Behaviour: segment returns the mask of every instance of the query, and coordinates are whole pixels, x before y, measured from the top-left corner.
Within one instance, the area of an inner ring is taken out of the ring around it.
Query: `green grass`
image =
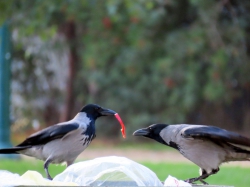
[[[4,159],[2,160],[1,158],[0,165],[0,170],[7,170],[13,173],[17,173],[20,175],[24,174],[25,172],[29,170],[33,170],[38,172],[42,174],[45,178],[46,177],[45,170],[44,172],[43,165],[43,161],[32,159],[23,160],[19,159],[15,160]],[[63,171],[66,167],[67,166],[51,164],[49,167],[49,171],[51,175],[51,176],[55,176]]]
[[[211,176],[205,180],[207,182],[212,185],[225,185],[239,187],[249,187],[250,185],[250,179],[249,175],[250,171],[250,168],[234,167],[230,166],[222,166],[221,165],[220,170],[217,174]],[[156,173],[156,174],[160,180],[164,181],[167,177],[169,175],[170,175],[177,178],[182,180],[194,177],[197,177],[199,174],[199,167],[192,164],[180,163],[155,163],[143,162],[145,163],[141,163],[146,166]]]
[[[224,185],[239,187],[250,187],[250,178],[249,176],[250,172],[250,168],[222,166],[220,171],[215,175],[211,176],[206,180],[209,184]],[[198,172],[199,168],[193,164],[179,163],[157,163],[143,162],[142,164],[154,171],[160,180],[164,181],[169,174],[179,179],[185,179],[194,177],[198,176]],[[15,160],[1,159],[0,164],[0,170],[7,170],[13,173],[17,173],[21,175],[28,170],[34,170],[40,173],[45,177],[45,172],[43,168],[43,162],[38,160],[33,159],[27,160]],[[58,165],[58,166],[51,164],[49,170],[52,176],[54,176],[58,174],[64,170],[65,166]]]

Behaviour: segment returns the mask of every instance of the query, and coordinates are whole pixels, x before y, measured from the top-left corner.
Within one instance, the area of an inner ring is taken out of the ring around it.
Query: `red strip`
[[[115,116],[116,118],[119,122],[122,128],[121,130],[123,138],[126,138],[125,126],[120,117],[118,113],[116,113]]]

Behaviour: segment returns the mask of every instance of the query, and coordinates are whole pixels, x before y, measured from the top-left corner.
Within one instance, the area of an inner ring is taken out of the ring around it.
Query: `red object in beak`
[[[118,113],[116,113],[115,116],[116,118],[119,122],[122,128],[121,130],[123,138],[126,138],[125,126],[120,117]]]

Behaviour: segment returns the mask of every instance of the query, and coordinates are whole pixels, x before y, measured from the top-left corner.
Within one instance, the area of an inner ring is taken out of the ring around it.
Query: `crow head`
[[[103,108],[100,106],[96,104],[89,104],[87,105],[86,105],[82,108],[80,112],[84,112],[88,115],[87,116],[93,117],[91,118],[97,119],[98,117],[105,116],[115,115],[116,113],[115,111],[108,109]]]
[[[162,138],[160,135],[160,132],[169,125],[165,124],[152,124],[154,125],[150,125],[149,127],[136,130],[133,134],[135,136],[142,136],[153,139],[161,143],[166,144],[166,143]]]

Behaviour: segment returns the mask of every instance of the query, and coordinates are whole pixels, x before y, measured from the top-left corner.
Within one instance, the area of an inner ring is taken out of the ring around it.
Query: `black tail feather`
[[[18,151],[21,151],[25,149],[30,148],[31,147],[26,147],[28,146],[24,147],[16,147],[8,148],[0,149],[0,154],[19,154]]]

